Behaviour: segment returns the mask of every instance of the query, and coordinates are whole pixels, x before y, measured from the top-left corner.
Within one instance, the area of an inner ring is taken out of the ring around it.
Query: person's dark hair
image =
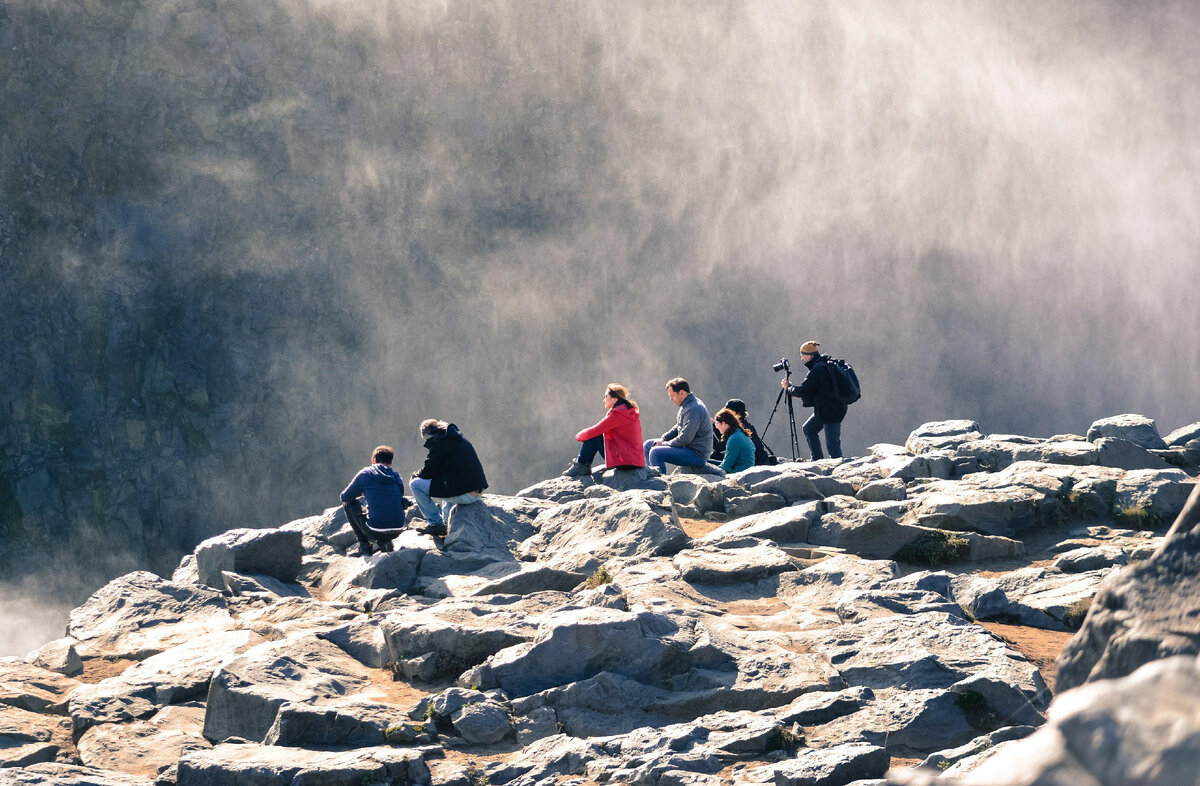
[[[637,403],[629,397],[630,393],[628,388],[617,383],[610,383],[607,387],[607,392],[617,400],[617,404],[623,404],[633,409],[635,412],[639,410]]]
[[[681,391],[690,393],[690,386],[686,379],[679,377],[677,377],[670,380],[666,383],[666,387],[670,388],[674,392],[679,392]]]
[[[741,430],[748,436],[750,436],[749,430],[745,427],[737,413],[731,409],[727,408],[723,408],[717,412],[714,417],[714,421],[723,422],[733,428]]]
[[[388,465],[392,464],[394,457],[394,451],[390,446],[384,445],[380,445],[375,448],[372,455],[372,460],[376,463]]]

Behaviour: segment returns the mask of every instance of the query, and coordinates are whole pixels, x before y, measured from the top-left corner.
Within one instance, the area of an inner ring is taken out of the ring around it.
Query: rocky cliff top
[[[605,470],[582,478],[559,478],[453,510],[444,542],[414,529],[399,536],[391,553],[352,557],[355,539],[339,507],[271,529],[234,529],[200,544],[169,579],[138,571],[109,582],[71,614],[65,637],[21,658],[0,659],[0,784],[429,783],[845,784],[850,783],[1134,783],[1151,767],[1165,784],[1197,772],[1200,726],[1193,704],[1200,678],[1194,533],[1199,517],[1200,422],[1163,438],[1146,418],[1123,416],[1096,422],[1086,434],[1041,439],[984,433],[970,420],[925,424],[902,445],[875,445],[865,457],[754,468],[731,476]],[[1056,666],[1021,643],[1030,630],[1070,640]]]

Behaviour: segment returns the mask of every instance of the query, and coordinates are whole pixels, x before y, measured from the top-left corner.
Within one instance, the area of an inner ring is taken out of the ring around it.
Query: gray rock
[[[478,596],[502,594],[512,594],[525,595],[543,591],[567,592],[573,589],[589,577],[585,573],[554,569],[537,563],[520,563],[517,570],[487,582],[472,590],[468,594]]]
[[[141,659],[207,633],[232,629],[234,624],[225,599],[218,591],[205,587],[178,584],[164,580],[149,572],[139,571],[116,578],[98,590],[81,606],[71,612],[67,628],[68,635],[77,640],[76,649],[83,658],[110,654],[135,659]]]
[[[1006,743],[1003,749],[972,770],[966,782],[1002,786],[1087,783],[1120,784],[1146,783],[1195,784],[1196,762],[1200,760],[1200,716],[1195,711],[1195,697],[1200,690],[1200,670],[1193,656],[1167,658],[1144,666],[1122,679],[1098,681],[1059,695],[1044,727],[1020,742]],[[895,784],[930,783],[928,776],[916,772],[894,775]]]
[[[201,542],[194,551],[199,579],[203,584],[218,588],[223,587],[222,571],[244,574],[263,574],[284,581],[295,581],[300,569],[303,550],[301,532],[279,528],[263,530],[249,529],[234,529]]]
[[[535,556],[548,567],[569,572],[591,574],[605,561],[618,557],[669,555],[676,553],[687,545],[689,538],[671,516],[652,506],[643,492],[627,492],[607,500],[585,500],[567,503],[544,512],[538,516],[536,524],[540,532],[522,544],[518,552],[523,558]]]
[[[313,702],[332,699],[366,690],[371,686],[370,674],[365,667],[333,644],[311,636],[301,636],[278,642],[264,643],[221,665],[212,675],[206,706],[204,737],[216,743],[234,737],[261,742],[272,727],[279,707],[286,702]]]
[[[1170,465],[1161,457],[1131,441],[1115,437],[1101,437],[1096,441],[1097,457],[1096,463],[1102,466],[1118,468],[1129,470],[1144,469],[1169,469]]]
[[[899,747],[926,750],[961,744],[973,738],[976,733],[957,704],[958,695],[948,690],[929,689],[877,692],[876,699],[857,712],[807,730],[807,743],[814,748],[824,748],[851,742],[866,742],[892,749]]]
[[[1125,414],[1097,420],[1088,428],[1087,439],[1093,442],[1106,437],[1123,439],[1147,449],[1161,449],[1167,446],[1158,431],[1154,420],[1135,414]]]
[[[858,742],[842,744],[819,750],[808,748],[801,749],[794,758],[770,767],[775,786],[841,786],[856,780],[882,777],[888,770],[891,758],[886,749],[869,743]]]
[[[944,771],[950,766],[988,750],[1001,743],[1025,738],[1037,731],[1035,726],[1023,725],[1004,727],[980,736],[958,747],[933,753],[927,756],[919,766],[940,772]]]
[[[881,480],[874,481],[861,488],[856,496],[860,500],[868,502],[897,501],[906,499],[907,492],[904,480],[897,478],[888,478]]]
[[[64,747],[70,747],[66,732],[67,723],[62,717],[34,712],[0,703],[0,772],[4,772],[6,768],[22,767],[42,762],[54,761]]]
[[[372,616],[358,618],[346,624],[318,634],[322,638],[333,643],[364,665],[371,668],[383,668],[390,658],[390,654],[380,626],[380,618]]]
[[[175,764],[180,757],[193,750],[206,749],[211,745],[202,735],[204,708],[198,705],[167,706],[148,719],[121,723],[106,723],[91,727],[78,739],[77,746],[80,760],[89,767],[133,773],[149,776]]]
[[[1098,570],[1116,565],[1125,565],[1129,559],[1121,549],[1113,547],[1085,547],[1070,550],[1061,554],[1054,559],[1052,567],[1064,573],[1078,573]]]
[[[605,670],[649,684],[665,681],[692,668],[729,668],[729,657],[701,643],[693,626],[683,627],[685,620],[674,620],[652,613],[629,613],[603,608],[567,609],[544,617],[534,641],[502,650],[464,677],[482,688],[501,687],[509,696],[523,696],[592,677]]]
[[[772,711],[783,726],[789,727],[795,724],[806,727],[827,723],[835,719],[855,712],[862,708],[866,702],[874,698],[873,692],[869,689],[860,686],[837,691],[821,691],[806,693],[792,700],[789,704]]]
[[[451,715],[451,721],[456,731],[471,744],[488,745],[496,743],[513,732],[513,726],[508,714],[502,706],[493,701],[484,701],[465,705]]]
[[[561,732],[556,712],[552,708],[543,706],[533,708],[520,717],[514,719],[513,725],[518,744],[525,747],[537,740],[554,735]]]
[[[569,502],[585,498],[585,492],[596,485],[600,485],[618,492],[639,490],[654,491],[666,491],[668,487],[666,480],[655,468],[640,468],[635,470],[613,470],[597,471],[588,476],[576,477],[559,477],[550,479],[518,491],[515,496],[521,498],[539,499],[555,503]]]
[[[1095,595],[1102,581],[1111,569],[1103,569],[1079,573],[1063,573],[1051,567],[1033,567],[1016,570],[992,578],[965,574],[953,582],[955,600],[976,619],[1015,621],[1025,625],[1051,630],[1071,630],[1079,623],[1076,617]]]
[[[725,502],[725,511],[728,515],[740,517],[768,511],[776,510],[784,507],[788,504],[786,499],[781,495],[773,493],[755,493],[744,496],[726,497]]]
[[[802,471],[782,471],[758,480],[753,479],[762,475],[749,475],[756,470],[749,470],[739,475],[739,482],[752,494],[762,494],[767,493],[782,496],[789,505],[820,499],[825,496],[818,488],[812,476]]]
[[[402,718],[402,714],[393,705],[355,701],[346,701],[331,705],[315,705],[299,702],[285,702],[279,706],[274,721],[264,738],[263,744],[304,748],[369,747],[384,744],[386,731],[392,723]]]
[[[398,546],[394,551],[374,554],[367,557],[334,557],[325,570],[320,587],[326,598],[334,600],[353,597],[352,589],[386,589],[404,592],[411,588],[416,580],[418,571],[425,553],[424,549]]]
[[[1163,470],[1136,470],[1126,472],[1118,479],[1113,498],[1114,513],[1121,514],[1144,508],[1161,520],[1172,518],[1181,512],[1195,484],[1195,479],[1178,469]]]
[[[535,501],[486,495],[482,504],[454,506],[447,521],[448,532],[442,549],[455,565],[456,572],[467,572],[492,562],[515,562],[514,551],[517,545],[534,534],[536,530],[533,523],[538,515],[553,506]]]
[[[97,723],[120,723],[149,717],[168,704],[178,704],[197,699],[203,700],[208,692],[210,678],[217,667],[262,641],[261,637],[247,629],[207,634],[136,663],[116,676],[105,679],[96,684],[85,684],[76,689],[70,699],[70,712],[76,736]]]
[[[697,541],[698,543],[718,545],[729,540],[745,538],[770,539],[781,543],[802,542],[807,541],[811,526],[820,516],[820,505],[814,501],[765,513],[758,514],[732,520],[718,527]]]
[[[356,784],[360,783],[417,784],[431,783],[430,772],[420,752],[389,747],[359,748],[347,751],[325,751],[288,747],[250,744],[244,745],[225,744],[206,750],[190,752],[179,761],[177,786],[225,786],[229,784],[250,783],[260,786],[300,786],[304,784]]]
[[[75,640],[70,637],[57,639],[47,643],[26,657],[27,662],[33,665],[71,677],[81,674],[83,670],[83,663],[75,647]]]
[[[284,582],[269,576],[261,575],[246,575],[225,571],[221,574],[223,591],[233,596],[244,597],[256,597],[268,600],[279,597],[310,597],[310,593],[304,585],[297,582]]]
[[[70,694],[82,684],[78,681],[57,672],[48,670],[14,657],[0,658],[0,706],[9,706],[35,713],[66,715]]]
[[[680,551],[673,559],[684,581],[691,583],[714,584],[735,584],[798,569],[802,566],[787,554],[772,544],[760,544],[748,548],[722,549],[710,547]]]
[[[820,520],[810,529],[808,540],[815,545],[833,547],[872,559],[892,559],[901,547],[923,535],[925,528],[909,524],[902,524],[883,514],[869,509],[850,509],[832,511],[821,516]]]
[[[57,762],[45,762],[0,770],[0,783],[6,786],[155,786],[155,780],[151,778],[114,771]]]
[[[965,442],[983,438],[978,423],[970,420],[947,420],[924,424],[911,432],[905,443],[905,448],[914,455],[930,451],[956,447]]]
[[[1200,438],[1200,421],[1183,426],[1169,433],[1164,439],[1165,444],[1169,447],[1185,447],[1189,443]]]
[[[1111,574],[1097,592],[1079,632],[1066,646],[1058,659],[1057,680],[1061,691],[1076,687],[1088,681],[1124,677],[1148,661],[1175,655],[1200,653],[1200,629],[1195,622],[1200,616],[1200,486],[1197,486],[1157,552],[1144,562],[1133,564]]]

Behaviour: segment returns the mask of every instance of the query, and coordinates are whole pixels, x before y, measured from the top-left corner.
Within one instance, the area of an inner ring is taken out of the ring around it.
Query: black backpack
[[[841,403],[848,405],[858,401],[861,397],[861,387],[857,375],[852,366],[843,359],[830,358],[826,363],[832,383],[832,396]]]

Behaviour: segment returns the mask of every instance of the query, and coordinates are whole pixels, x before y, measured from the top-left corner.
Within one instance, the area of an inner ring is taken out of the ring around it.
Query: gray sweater
[[[706,460],[711,453],[713,445],[713,425],[708,410],[702,401],[694,393],[690,393],[678,408],[675,426],[660,437],[670,447],[685,447],[693,450]]]

